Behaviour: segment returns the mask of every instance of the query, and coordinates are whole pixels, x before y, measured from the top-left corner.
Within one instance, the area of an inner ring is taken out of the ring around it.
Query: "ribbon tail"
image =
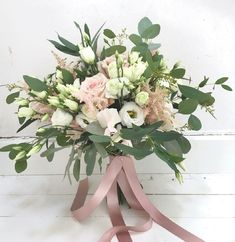
[[[107,195],[107,204],[110,217],[113,227],[122,226],[126,226],[126,225],[122,216],[119,204],[117,193],[117,182],[115,181],[112,185],[111,189],[110,190]],[[128,231],[123,231],[125,232],[117,233],[116,235],[118,239],[119,242],[132,242],[132,240]]]
[[[181,239],[186,242],[204,242],[204,241],[186,230],[175,223],[164,215],[156,208],[154,206],[149,200],[143,191],[139,183],[139,182],[135,169],[133,161],[129,156],[124,163],[123,161],[123,168],[126,174],[127,179],[134,194],[137,199],[140,203],[144,210],[151,216],[154,221]]]

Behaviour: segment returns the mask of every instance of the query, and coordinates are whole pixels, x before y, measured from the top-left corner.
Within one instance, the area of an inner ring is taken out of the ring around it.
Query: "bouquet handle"
[[[186,242],[204,242],[204,241],[175,223],[159,211],[149,200],[143,191],[138,179],[135,169],[134,163],[132,158],[127,156],[117,156],[111,157],[111,161],[94,195],[86,202],[85,202],[88,190],[88,178],[86,178],[80,182],[76,195],[71,208],[74,217],[79,221],[86,219],[102,201],[106,196],[107,200],[107,205],[110,217],[113,227],[106,231],[100,239],[99,242],[111,242],[112,238],[116,235],[119,242],[132,242],[132,240],[129,231],[136,232],[143,232],[149,230],[152,226],[153,221]],[[128,226],[126,225],[121,213],[118,201],[117,190],[117,185],[119,185],[128,203],[132,209],[140,210],[144,212],[147,218],[146,222],[140,225],[134,226]]]

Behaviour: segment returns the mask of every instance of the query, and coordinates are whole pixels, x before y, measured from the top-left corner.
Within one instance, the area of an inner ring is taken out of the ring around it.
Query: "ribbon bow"
[[[138,179],[135,169],[133,158],[126,156],[115,156],[111,157],[111,161],[94,195],[86,202],[85,202],[88,191],[88,178],[86,178],[80,182],[75,198],[72,205],[71,210],[75,218],[80,222],[87,218],[99,205],[106,196],[107,200],[107,205],[110,217],[113,227],[106,231],[100,239],[99,242],[111,242],[112,238],[116,235],[119,242],[132,242],[132,240],[129,231],[138,232],[143,232],[149,230],[152,226],[153,221],[169,231],[181,239],[186,242],[204,242],[204,241],[178,225],[160,212],[149,200],[143,191]],[[131,208],[143,211],[146,215],[148,219],[144,224],[133,226],[128,226],[126,225],[121,213],[118,201],[117,190],[117,184],[118,184]]]

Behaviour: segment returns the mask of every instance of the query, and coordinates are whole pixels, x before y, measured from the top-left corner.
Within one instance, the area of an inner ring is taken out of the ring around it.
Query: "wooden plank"
[[[0,218],[0,228],[1,240],[5,242],[11,242],[15,241],[20,242],[63,242],[67,241],[72,242],[92,242],[97,241],[105,231],[111,227],[111,224],[108,218],[104,218],[98,217],[94,218],[90,218],[85,221],[80,223],[70,218],[65,217],[61,218],[57,217],[58,218],[32,216],[27,218],[12,217],[8,218]],[[235,227],[235,219],[190,219],[181,218],[173,220],[190,231],[196,234],[208,242],[235,242],[235,237],[234,229]],[[133,233],[133,242],[139,242],[145,241],[152,242],[178,242],[182,241],[158,225],[154,224],[151,230],[144,233]],[[128,224],[136,224],[142,220],[131,217],[126,219]],[[117,242],[116,237],[111,242]]]
[[[165,215],[176,218],[235,218],[235,195],[148,195],[149,198]],[[42,216],[58,217],[71,216],[71,214],[69,210],[75,195],[2,195],[0,198],[0,216],[14,216],[19,217]],[[106,210],[105,201],[95,212],[91,216],[98,217],[108,216]],[[132,210],[124,208],[124,216],[135,216]]]
[[[146,193],[150,195],[159,194],[179,194],[204,195],[208,194],[214,195],[218,194],[229,195],[235,195],[235,186],[231,185],[235,183],[235,176],[232,174],[184,174],[184,183],[181,184],[175,179],[173,174],[139,174],[140,181],[143,186]],[[66,177],[63,181],[63,175],[23,175],[19,176],[0,176],[0,195],[45,195],[68,194],[75,194],[78,184],[74,179],[71,185]],[[89,194],[93,194],[102,176],[103,175],[94,175],[90,177],[90,185]]]

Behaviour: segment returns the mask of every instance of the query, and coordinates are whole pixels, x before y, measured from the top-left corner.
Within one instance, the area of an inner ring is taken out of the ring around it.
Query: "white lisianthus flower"
[[[124,67],[123,69],[123,73],[124,77],[126,77],[131,81],[133,82],[140,79],[140,78],[143,74],[145,71],[147,67],[147,63],[140,61],[134,64],[129,67]]]
[[[52,125],[55,126],[69,126],[73,119],[73,117],[70,113],[66,112],[61,109],[57,108],[57,109],[53,114],[51,118]]]
[[[77,111],[78,109],[78,103],[75,101],[69,99],[65,99],[64,101],[64,105],[69,108],[69,109],[73,111]]]
[[[140,106],[142,106],[146,105],[149,99],[149,94],[147,92],[143,91],[142,91],[138,93],[135,98],[135,102]]]
[[[125,96],[129,94],[130,93],[128,89],[128,87],[130,84],[129,80],[125,77],[121,77],[119,78],[115,78],[110,80],[106,83],[105,96],[107,98],[111,98],[116,99],[122,95]]]
[[[47,96],[47,92],[45,91],[39,92],[31,90],[31,93],[40,98],[43,99]]]
[[[58,83],[56,87],[56,88],[61,94],[66,95],[69,93],[69,89],[64,85],[60,83]]]
[[[15,101],[19,106],[28,106],[29,102],[27,99],[21,98],[16,98]]]
[[[109,134],[114,133],[118,131],[114,127],[116,124],[121,122],[121,119],[117,110],[118,109],[112,108],[107,108],[105,109],[100,111],[97,115],[97,119],[99,123],[102,128],[106,128],[105,133],[107,135],[111,135]]]
[[[132,64],[136,63],[138,61],[139,57],[139,52],[134,51],[130,53],[128,57],[129,57],[129,63]]]
[[[58,97],[54,96],[49,96],[47,102],[48,100],[49,104],[54,105],[52,106],[58,107],[60,105],[60,101]]]
[[[81,84],[80,83],[80,79],[78,78],[77,77],[74,81],[73,85],[74,87],[79,89]]]
[[[95,60],[95,54],[90,46],[82,48],[79,52],[83,61],[89,64],[93,64]]]
[[[31,118],[35,113],[33,109],[28,107],[21,107],[18,112],[18,117],[22,118],[23,117],[27,118]]]
[[[86,128],[88,124],[94,121],[95,120],[88,117],[82,113],[79,113],[75,118],[75,120],[80,127],[84,129]]]
[[[112,79],[119,77],[118,76],[118,70],[117,66],[116,61],[111,62],[108,66],[108,74],[111,80]]]
[[[121,118],[122,123],[123,125],[129,127],[127,128],[132,128],[132,126],[133,124],[137,126],[140,126],[145,123],[144,122],[145,117],[144,112],[136,103],[132,102],[126,102],[120,111],[119,114]]]

